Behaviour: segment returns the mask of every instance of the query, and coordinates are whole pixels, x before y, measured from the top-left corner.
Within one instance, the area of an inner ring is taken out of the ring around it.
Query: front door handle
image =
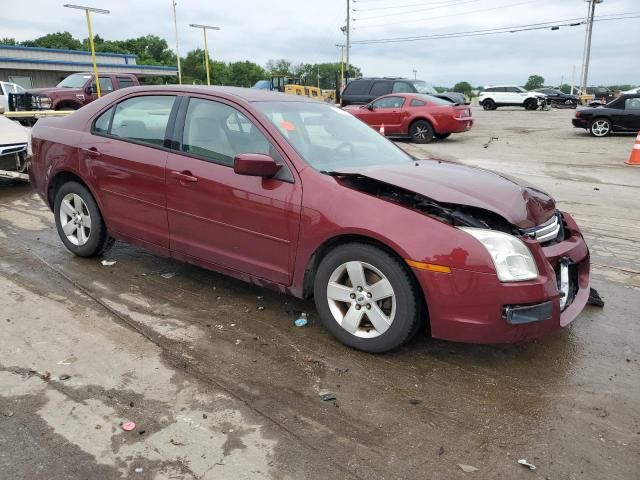
[[[102,155],[101,154],[97,149],[96,147],[93,147],[89,148],[81,148],[81,151],[89,156],[94,157],[99,157]]]
[[[170,173],[171,177],[177,179],[182,182],[194,183],[198,181],[198,178],[192,175],[193,174],[189,171],[184,171],[180,172],[176,171],[171,171]]]

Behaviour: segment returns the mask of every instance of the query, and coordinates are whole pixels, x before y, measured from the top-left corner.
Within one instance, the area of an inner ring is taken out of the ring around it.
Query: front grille
[[[557,213],[556,212],[548,221],[541,225],[523,230],[522,234],[535,240],[541,244],[552,242],[558,239],[563,231],[563,225]]]

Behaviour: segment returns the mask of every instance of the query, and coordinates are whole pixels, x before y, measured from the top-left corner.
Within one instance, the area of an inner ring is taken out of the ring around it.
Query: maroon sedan
[[[426,322],[433,337],[457,341],[481,343],[512,342],[537,338],[568,324],[582,311],[589,294],[589,252],[578,227],[570,215],[557,210],[553,199],[538,188],[488,171],[437,160],[416,160],[343,110],[305,98],[252,89],[166,86],[132,88],[112,93],[65,118],[39,119],[33,130],[33,162],[29,173],[36,191],[54,212],[57,229],[64,245],[74,254],[86,257],[102,254],[117,238],[153,251],[303,298],[314,296],[320,320],[343,343],[368,352],[380,352],[402,345]]]
[[[434,138],[439,139],[445,139],[452,133],[462,133],[470,130],[473,124],[473,120],[470,108],[464,105],[459,105],[430,95],[413,93],[396,93],[380,97],[366,105],[354,105],[343,108],[376,130],[383,132],[385,136],[400,138],[411,138],[414,142],[422,144],[431,142]]]

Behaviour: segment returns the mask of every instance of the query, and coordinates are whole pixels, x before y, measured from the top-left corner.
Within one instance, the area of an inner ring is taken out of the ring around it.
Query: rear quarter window
[[[425,106],[426,104],[426,102],[420,100],[414,99],[412,99],[410,105],[412,107],[418,107]]]
[[[124,88],[131,87],[135,85],[133,79],[126,77],[117,77],[119,88]]]
[[[343,94],[354,95],[364,95],[368,94],[371,86],[372,81],[364,80],[354,80],[348,84]]]

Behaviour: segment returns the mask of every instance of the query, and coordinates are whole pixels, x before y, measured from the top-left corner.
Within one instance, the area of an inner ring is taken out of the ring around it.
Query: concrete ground
[[[341,346],[320,327],[312,302],[303,302],[118,243],[106,256],[116,264],[104,267],[99,259],[77,259],[64,248],[53,226],[52,215],[26,184],[0,183],[0,477],[10,479],[337,479],[460,479],[637,479],[640,460],[640,252],[639,170],[624,165],[634,140],[630,135],[596,139],[570,127],[571,111],[527,112],[513,108],[488,112],[473,110],[477,122],[472,131],[421,147],[402,141],[400,145],[419,156],[436,156],[496,170],[528,180],[553,193],[561,208],[573,213],[584,230],[593,256],[593,283],[607,302],[603,309],[588,307],[568,328],[540,341],[523,345],[475,346],[436,341],[422,336],[390,355],[367,355]],[[307,328],[295,328],[292,323],[299,311],[311,313]],[[516,463],[523,458],[537,466],[535,473]],[[466,474],[457,464],[475,466],[479,471]],[[324,392],[335,393],[336,401],[320,401]],[[134,431],[123,431],[122,422],[136,422]]]

